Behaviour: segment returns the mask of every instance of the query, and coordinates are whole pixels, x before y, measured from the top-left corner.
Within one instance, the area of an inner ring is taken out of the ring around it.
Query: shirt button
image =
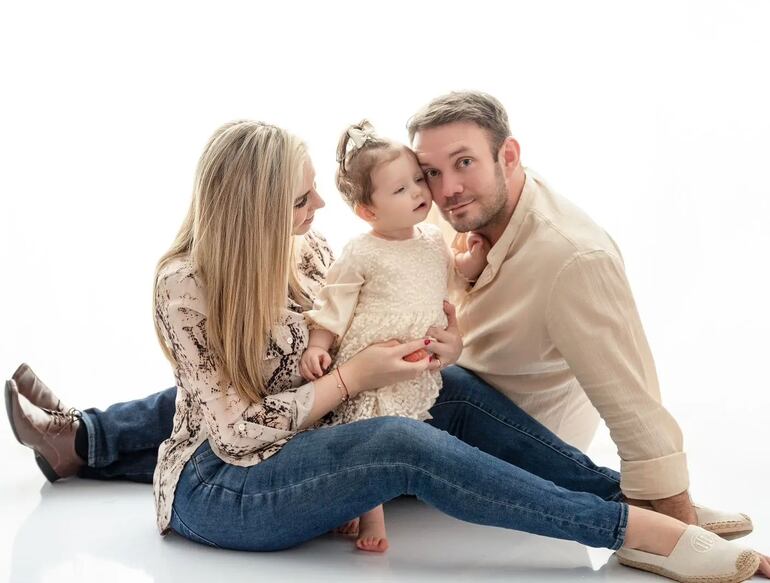
[[[287,341],[290,345],[293,344],[293,337],[289,337],[288,336]]]
[[[244,431],[246,428],[245,424],[242,423],[238,425],[239,429],[239,430]]]

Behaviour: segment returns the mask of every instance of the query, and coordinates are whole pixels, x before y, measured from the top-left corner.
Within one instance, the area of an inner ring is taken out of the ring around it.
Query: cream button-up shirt
[[[681,429],[662,404],[654,362],[626,276],[620,251],[609,235],[576,206],[550,190],[541,178],[527,168],[524,189],[507,228],[488,254],[488,265],[472,287],[454,284],[458,318],[465,346],[458,365],[469,368],[566,441],[585,451],[595,432],[600,414],[607,425],[621,457],[621,488],[629,498],[661,499],[688,490],[689,482]],[[441,220],[445,236],[453,240],[455,232]]]

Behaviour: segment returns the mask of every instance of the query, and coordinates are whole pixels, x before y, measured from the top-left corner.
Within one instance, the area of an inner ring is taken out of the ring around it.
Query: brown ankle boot
[[[34,405],[23,395],[19,394],[15,381],[9,379],[5,386],[5,404],[12,430],[17,440],[34,451],[37,464],[48,480],[53,482],[59,479],[75,475],[84,462],[75,452],[75,434],[81,422],[79,410],[70,409],[65,413],[58,410],[47,410]]]
[[[12,378],[16,385],[18,392],[36,406],[40,408],[52,411],[59,411],[66,414],[71,408],[66,405],[43,383],[26,363],[22,363],[13,374]]]

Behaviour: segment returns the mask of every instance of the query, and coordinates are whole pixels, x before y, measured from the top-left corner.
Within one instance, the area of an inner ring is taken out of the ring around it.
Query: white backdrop
[[[770,402],[767,370],[770,322],[768,299],[770,111],[770,5],[766,2],[442,2],[159,3],[3,3],[0,15],[0,52],[3,56],[0,120],[0,271],[0,371],[7,376],[25,359],[70,403],[83,407],[139,397],[172,384],[172,374],[155,341],[151,311],[153,265],[174,236],[189,200],[195,163],[209,135],[221,122],[253,117],[289,127],[307,141],[317,169],[319,189],[328,203],[315,224],[338,248],[363,226],[342,203],[333,186],[334,150],[339,132],[349,123],[369,116],[383,134],[405,140],[405,121],[424,101],[454,88],[473,88],[491,92],[505,104],[525,162],[585,209],[619,242],[658,366],[665,400],[684,425],[691,456],[709,456],[720,442],[741,443],[741,427],[757,427],[765,438],[745,444],[767,460],[766,410]],[[698,416],[706,409],[724,416],[724,423],[703,425]]]
[[[694,494],[700,501],[753,514],[759,530],[750,543],[770,550],[770,510],[767,509],[770,214],[770,2],[0,2],[0,375],[8,376],[23,359],[31,364],[65,401],[81,408],[139,397],[172,384],[172,373],[156,344],[151,316],[152,273],[187,210],[194,167],[207,138],[221,123],[237,118],[257,118],[286,126],[307,140],[327,207],[317,214],[317,226],[338,249],[363,226],[342,203],[333,186],[334,148],[339,133],[349,123],[369,116],[383,134],[405,140],[405,120],[428,99],[455,88],[476,88],[495,94],[506,106],[526,164],[587,210],[622,246],[630,279],[657,362],[665,402],[684,428]],[[169,549],[153,533],[151,502],[145,490],[131,498],[127,489],[47,488],[5,423],[0,423],[4,480],[0,485],[0,579],[38,546],[62,548],[49,565],[51,573],[70,573],[72,580],[100,580],[104,564],[115,580],[151,580],[155,574],[186,565],[191,556],[184,544],[169,568]],[[94,512],[110,512],[105,534],[123,521],[137,552],[121,552],[120,534],[106,535],[92,525]],[[590,452],[600,463],[618,465],[606,433],[600,435]],[[448,545],[465,541],[465,534],[475,532],[481,547],[488,551],[500,536],[464,527]],[[68,546],[57,532],[72,527],[74,515],[88,517]],[[392,559],[400,566],[410,531],[400,533]],[[344,572],[349,557],[341,555],[334,573]]]

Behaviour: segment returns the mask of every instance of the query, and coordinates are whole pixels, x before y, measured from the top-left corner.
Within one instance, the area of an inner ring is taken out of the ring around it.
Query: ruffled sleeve
[[[364,266],[355,253],[355,241],[351,241],[343,250],[339,259],[333,263],[327,274],[326,283],[321,289],[316,299],[312,310],[305,312],[305,318],[310,328],[322,328],[336,334],[339,339],[344,336],[350,324],[358,302],[358,297],[365,280]]]

